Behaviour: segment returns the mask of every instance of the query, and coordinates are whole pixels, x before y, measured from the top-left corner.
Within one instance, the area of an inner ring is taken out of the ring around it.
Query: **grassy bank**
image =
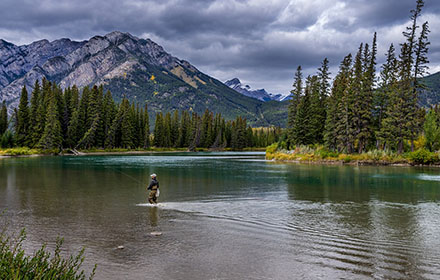
[[[296,162],[315,163],[342,164],[378,165],[440,165],[440,152],[430,152],[425,149],[419,149],[413,152],[398,154],[392,151],[374,150],[359,154],[347,154],[330,151],[321,146],[310,147],[308,146],[299,146],[292,150],[281,149],[276,143],[266,148],[266,159],[271,160]]]
[[[186,152],[189,150],[185,148],[160,148],[152,147],[147,149],[124,149],[120,148],[108,149],[93,149],[79,150],[80,153],[85,154],[135,154],[139,153],[160,152]],[[68,155],[73,153],[68,149],[64,150],[60,153],[59,151],[49,150],[33,149],[25,147],[18,147],[14,148],[0,149],[0,156],[4,156],[8,157],[13,156],[21,156],[44,155]],[[199,152],[222,151],[265,151],[267,148],[247,148],[240,150],[235,150],[231,148],[227,148],[220,150],[213,150],[205,148],[197,148],[196,151]]]
[[[0,156],[25,156],[43,154],[50,154],[50,152],[48,150],[46,153],[38,149],[32,149],[25,147],[21,147],[19,148],[12,148],[0,149]]]

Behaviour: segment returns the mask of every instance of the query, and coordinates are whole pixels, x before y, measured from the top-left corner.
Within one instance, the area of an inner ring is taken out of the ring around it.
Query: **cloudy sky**
[[[202,71],[223,81],[236,77],[256,88],[266,88],[269,92],[286,93],[291,89],[294,72],[298,65],[302,66],[306,74],[314,74],[325,56],[330,60],[332,74],[336,73],[338,64],[347,53],[355,51],[361,42],[371,42],[374,31],[378,32],[379,63],[383,62],[385,53],[391,41],[397,45],[403,41],[402,32],[409,23],[409,11],[415,7],[415,0],[147,0],[34,0],[0,0],[0,38],[18,44],[26,44],[43,38],[51,40],[66,37],[77,40],[84,40],[96,35],[103,35],[115,30],[127,32],[142,38],[150,38],[162,46],[173,55],[190,62]],[[427,0],[419,23],[428,21],[431,28],[430,39],[430,74],[440,71],[440,25],[440,0]]]

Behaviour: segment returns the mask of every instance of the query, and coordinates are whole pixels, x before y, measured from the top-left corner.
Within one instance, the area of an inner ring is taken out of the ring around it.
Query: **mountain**
[[[160,46],[149,39],[140,39],[130,34],[116,31],[103,36],[95,36],[86,41],[76,42],[69,39],[62,39],[51,42],[44,40],[38,41],[28,45],[18,46],[3,40],[0,41],[0,101],[5,100],[12,108],[17,106],[21,89],[24,84],[31,91],[35,80],[45,78],[58,84],[63,88],[75,85],[81,88],[95,84],[103,85],[105,90],[111,91],[116,101],[125,97],[142,105],[148,102],[150,113],[154,119],[154,112],[178,110],[191,110],[201,114],[207,109],[221,114],[228,119],[232,119],[239,115],[245,117],[253,126],[284,125],[287,118],[287,103],[269,103],[241,95],[221,82],[201,72],[187,61],[179,59],[169,54]]]
[[[420,84],[424,85],[424,89],[422,89],[419,93],[419,104],[424,107],[429,107],[432,105],[440,104],[440,72],[437,72],[437,73],[424,77],[420,79]]]
[[[264,89],[258,89],[254,90],[248,85],[243,85],[239,79],[238,78],[234,78],[225,82],[225,85],[246,96],[257,99],[261,101],[267,101],[271,100],[280,101],[286,100],[287,96],[280,94],[275,94],[269,93]]]

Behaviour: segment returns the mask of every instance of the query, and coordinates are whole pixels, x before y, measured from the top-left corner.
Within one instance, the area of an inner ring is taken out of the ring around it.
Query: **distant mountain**
[[[419,104],[424,107],[429,107],[432,105],[440,104],[440,72],[437,72],[437,73],[430,75],[420,79],[420,83],[426,87],[420,91],[419,94]]]
[[[271,100],[280,101],[286,100],[287,96],[286,95],[269,93],[264,89],[258,89],[254,90],[248,85],[243,85],[239,79],[238,78],[234,78],[225,82],[225,85],[246,96],[257,99],[261,101],[267,101]]]
[[[44,77],[59,84],[63,88],[75,85],[83,87],[95,84],[102,84],[105,90],[110,90],[116,100],[121,100],[124,96],[131,100],[141,104],[148,103],[150,112],[153,118],[155,112],[163,111],[182,110],[190,110],[201,113],[206,109],[223,114],[228,119],[232,119],[239,115],[247,118],[250,123],[256,126],[278,125],[285,126],[287,115],[286,104],[278,102],[274,103],[268,103],[242,95],[237,95],[235,91],[214,78],[201,72],[187,61],[176,58],[168,53],[159,45],[148,39],[141,39],[126,33],[116,31],[103,36],[95,36],[87,41],[77,42],[66,39],[62,39],[51,42],[44,40],[38,41],[28,45],[18,46],[0,39],[0,101],[5,100],[12,108],[17,106],[20,92],[24,84],[31,91],[35,81]]]

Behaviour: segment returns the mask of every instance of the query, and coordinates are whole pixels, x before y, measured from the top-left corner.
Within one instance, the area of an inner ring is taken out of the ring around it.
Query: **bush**
[[[60,256],[60,249],[63,243],[63,239],[58,239],[56,245],[53,257],[46,249],[45,244],[32,256],[25,256],[25,252],[22,248],[22,244],[27,237],[23,229],[17,238],[13,239],[7,236],[4,229],[0,234],[0,279],[70,279],[81,280],[86,279],[85,271],[79,270],[84,260],[84,249],[79,252],[77,256],[70,256],[67,260]],[[96,269],[96,264],[89,278],[93,279]]]
[[[339,154],[337,152],[331,151],[326,148],[321,146],[317,148],[314,154],[318,157],[322,159],[330,158],[334,158],[338,157]]]
[[[278,143],[273,143],[273,144],[269,146],[266,148],[266,152],[267,154],[270,153],[268,154],[275,153],[278,149]]]
[[[406,157],[412,162],[416,164],[431,164],[439,162],[439,157],[436,153],[430,152],[423,148],[417,150],[413,152],[409,152]]]

